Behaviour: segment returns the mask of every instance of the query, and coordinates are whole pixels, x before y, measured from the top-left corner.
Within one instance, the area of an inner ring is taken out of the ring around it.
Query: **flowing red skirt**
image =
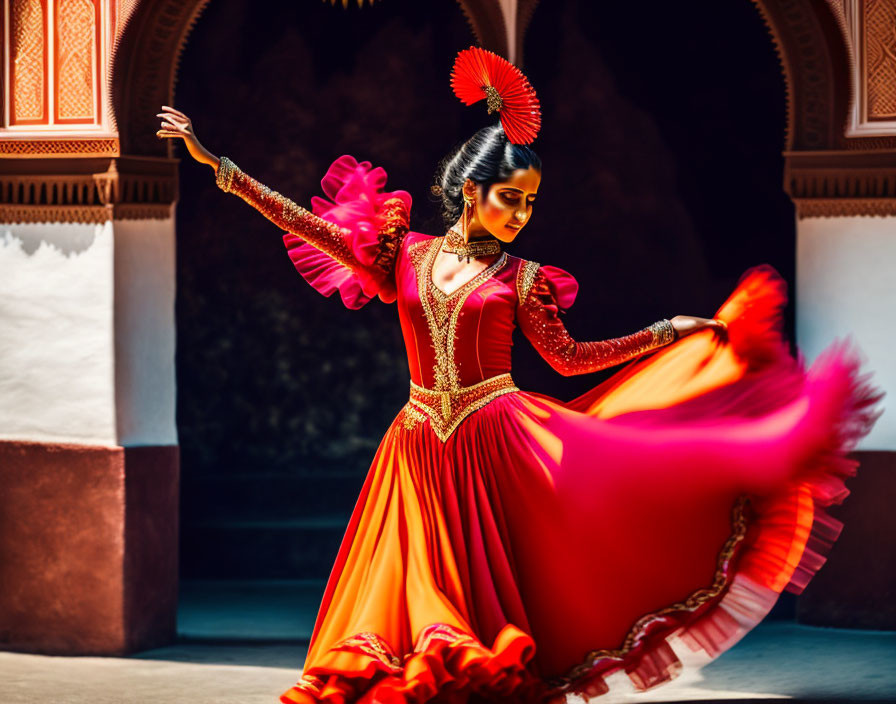
[[[763,619],[784,589],[799,593],[822,564],[842,525],[823,510],[849,494],[843,480],[856,472],[856,463],[844,455],[873,424],[879,395],[860,374],[857,353],[841,342],[832,346],[808,369],[790,356],[780,334],[780,310],[786,300],[783,282],[769,267],[749,271],[716,315],[729,323],[727,338],[706,330],[629,365],[572,403],[522,391],[501,396],[467,417],[443,444],[425,423],[406,425],[399,416],[385,433],[358,499],[324,593],[301,679],[280,697],[282,703],[560,701],[571,692],[587,698],[605,694],[623,678],[627,687],[642,690],[669,681],[687,667],[700,667],[726,650]]]

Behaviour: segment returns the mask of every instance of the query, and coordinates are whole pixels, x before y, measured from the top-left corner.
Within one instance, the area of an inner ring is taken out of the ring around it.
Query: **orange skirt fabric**
[[[728,323],[727,338],[705,330],[626,366],[603,383],[570,403],[524,390],[501,395],[467,417],[443,443],[425,421],[401,413],[388,428],[368,472],[327,583],[300,680],[279,698],[284,703],[562,702],[571,693],[587,699],[604,695],[620,683],[643,691],[718,657],[765,617],[784,589],[799,593],[820,567],[842,526],[823,509],[849,494],[844,482],[858,467],[845,455],[875,422],[880,395],[859,372],[858,354],[845,343],[834,344],[809,368],[789,354],[779,330],[784,285],[772,270],[760,267],[748,273],[716,315]]]

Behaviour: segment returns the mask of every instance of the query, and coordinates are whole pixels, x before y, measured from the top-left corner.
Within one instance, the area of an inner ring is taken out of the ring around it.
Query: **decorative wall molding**
[[[851,137],[886,135],[891,136],[896,135],[896,3],[883,1],[861,0],[836,0],[842,6],[844,32],[851,51],[851,71],[853,94],[846,136]]]
[[[857,3],[852,0],[753,0],[771,33],[785,78],[787,97],[784,188],[796,205],[798,217],[847,215],[884,215],[896,212],[896,190],[892,187],[896,173],[896,136],[881,134],[854,136],[847,134],[851,107],[857,103],[855,83],[857,61],[849,39],[848,10]]]
[[[787,90],[787,112],[785,138],[785,148],[789,150],[832,148],[838,146],[849,100],[849,64],[848,51],[834,12],[826,3],[807,0],[753,0],[771,34],[781,63]]]
[[[813,152],[785,152],[784,189],[796,204],[798,217],[838,216],[847,215],[891,215],[896,213],[896,150],[860,151],[851,150],[841,151],[830,150]]]
[[[0,174],[0,223],[64,222],[93,223],[125,219],[163,219],[169,217],[178,192],[177,159],[128,157],[109,158],[29,159],[9,163],[16,170],[6,169]]]
[[[896,216],[896,200],[892,199],[885,200],[879,199],[810,199],[800,200],[794,199],[799,219],[814,217],[875,216]]]
[[[785,146],[788,162],[785,188],[798,202],[800,213],[810,209],[805,200],[830,198],[800,192],[799,182],[791,183],[793,175],[806,174],[806,164],[789,163],[801,152],[856,152],[860,163],[867,152],[896,150],[896,136],[880,134],[850,137],[846,134],[852,97],[851,78],[855,66],[848,36],[847,11],[852,5],[850,0],[752,0],[768,27],[779,56],[787,88]],[[157,106],[171,102],[179,59],[187,36],[209,0],[158,0],[128,5],[129,18],[113,56],[113,97],[120,134],[119,153],[171,157],[172,141],[155,138]],[[507,27],[499,0],[457,0],[481,46],[507,56],[508,46]],[[850,197],[851,208],[870,213],[889,212],[891,205],[874,200],[896,198],[894,193],[870,192],[866,195]],[[517,4],[516,33],[517,50],[521,50],[525,34],[539,0],[519,0]],[[832,205],[817,206],[829,212]],[[846,207],[838,198],[838,208]],[[811,179],[823,177],[816,172]]]
[[[19,159],[24,158],[67,158],[75,155],[86,157],[120,156],[120,141],[115,137],[87,139],[75,138],[36,139],[5,137],[0,142],[0,159],[9,158]]]
[[[3,109],[0,119],[0,135],[34,131],[57,135],[69,135],[74,132],[113,132],[108,76],[114,30],[119,13],[116,0],[17,0],[3,3],[9,23],[6,31],[3,78],[7,85],[2,99]]]

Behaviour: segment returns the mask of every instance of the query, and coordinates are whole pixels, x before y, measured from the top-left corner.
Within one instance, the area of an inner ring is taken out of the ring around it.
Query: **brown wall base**
[[[809,625],[885,630],[896,630],[896,507],[893,503],[896,492],[896,451],[859,451],[852,454],[860,463],[857,475],[846,482],[851,492],[842,505],[829,507],[829,513],[845,523],[842,533],[830,552],[827,561],[799,597],[797,604],[797,621]]]
[[[171,643],[176,636],[179,451],[177,445],[130,448],[0,441],[0,649],[50,654],[119,655]]]

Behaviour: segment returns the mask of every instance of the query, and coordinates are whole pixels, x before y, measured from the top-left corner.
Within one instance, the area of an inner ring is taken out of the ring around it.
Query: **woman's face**
[[[512,242],[531,217],[535,198],[541,179],[540,171],[531,166],[525,169],[516,169],[505,181],[492,183],[483,199],[482,194],[482,187],[477,184],[477,193],[475,215],[480,225],[501,242]]]

